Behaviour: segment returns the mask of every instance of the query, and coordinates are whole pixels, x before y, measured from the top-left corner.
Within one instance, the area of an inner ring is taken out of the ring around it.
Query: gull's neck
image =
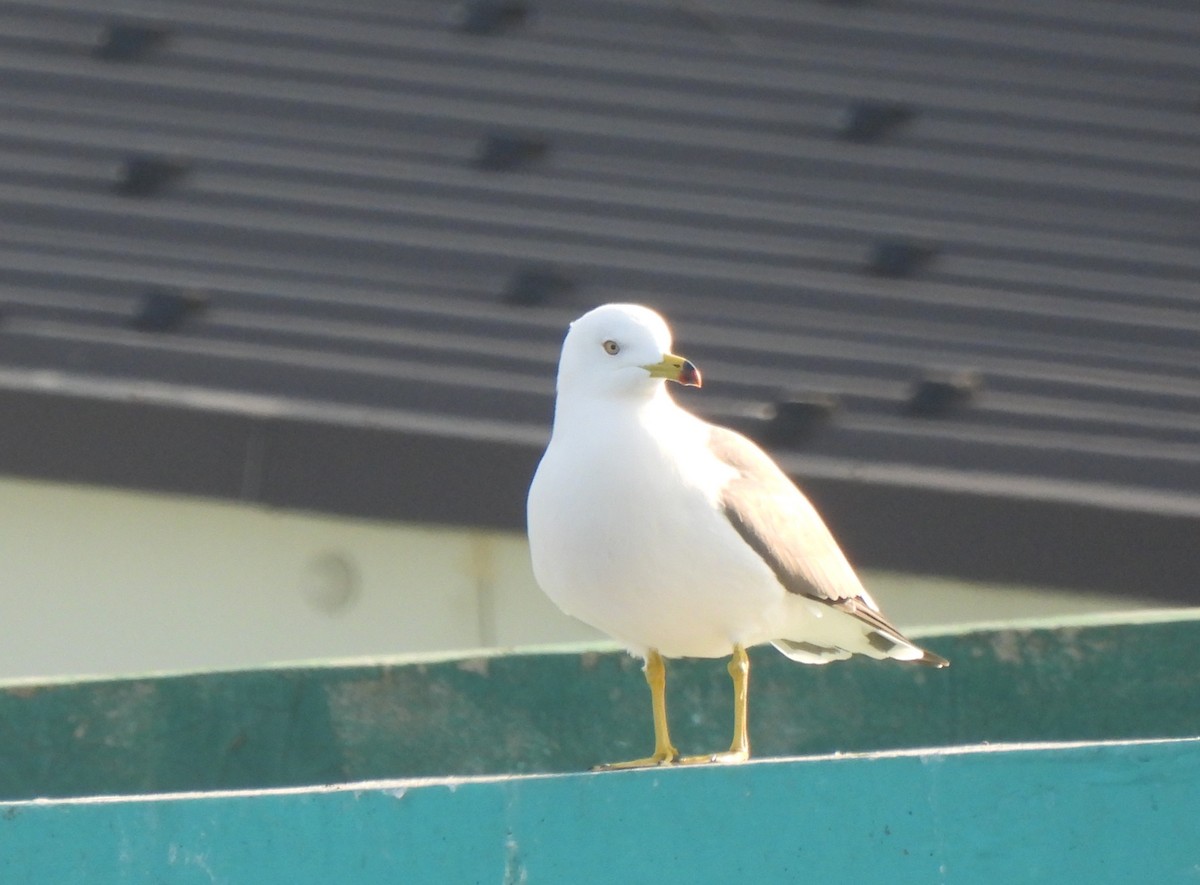
[[[666,389],[665,383],[660,381],[648,395],[642,395],[638,392],[630,392],[591,396],[559,395],[556,400],[554,422],[554,433],[571,432],[574,427],[586,433],[596,433],[598,428],[618,426],[639,425],[643,426],[660,425],[686,413],[675,403]]]

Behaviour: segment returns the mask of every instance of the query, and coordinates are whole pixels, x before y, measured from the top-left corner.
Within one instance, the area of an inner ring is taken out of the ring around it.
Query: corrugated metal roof
[[[305,415],[342,428],[409,428],[423,416],[474,422],[469,436],[526,440],[533,454],[549,423],[555,358],[565,323],[596,302],[633,299],[663,309],[709,384],[688,405],[765,437],[776,400],[824,398],[828,421],[775,450],[802,475],[835,461],[853,476],[910,470],[910,484],[992,473],[1015,495],[1041,481],[1160,494],[1195,517],[1200,509],[1200,11],[1191,0],[816,2],[777,0],[481,0],[460,6],[439,2],[164,0],[112,6],[84,0],[15,0],[0,12],[0,387],[59,402],[184,401],[202,391],[227,397],[217,412],[259,396],[273,415]],[[85,466],[40,465],[37,421],[0,448],[0,470],[110,481]],[[966,372],[979,381],[939,417],[917,417],[906,407],[918,378]],[[257,459],[269,475],[274,448],[234,439],[235,476]],[[191,306],[155,304],[157,332],[134,327],[149,298],[189,291]],[[422,506],[394,510],[348,493],[336,508],[386,515],[418,515]],[[504,501],[492,523],[519,525],[521,504]],[[168,487],[164,471],[128,482]],[[496,480],[507,495],[528,477]],[[300,493],[290,504],[327,506]],[[222,480],[208,491],[239,495]],[[82,381],[108,383],[103,397]]]

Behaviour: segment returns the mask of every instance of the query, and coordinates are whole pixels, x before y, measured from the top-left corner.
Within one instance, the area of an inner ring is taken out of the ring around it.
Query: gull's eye
[[[610,355],[617,355],[620,351],[620,345],[615,341],[610,339],[603,342],[603,347],[606,353]]]

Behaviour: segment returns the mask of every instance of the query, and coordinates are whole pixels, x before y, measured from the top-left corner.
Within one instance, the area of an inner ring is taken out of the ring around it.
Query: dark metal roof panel
[[[0,388],[85,407],[89,396],[42,383],[49,376],[159,389],[266,398],[277,411],[325,415],[327,462],[361,430],[364,452],[307,497],[298,467],[276,502],[362,513],[495,524],[467,503],[393,507],[345,472],[376,470],[416,417],[482,424],[494,438],[514,432],[529,450],[496,467],[494,488],[517,490],[549,422],[554,363],[565,322],[602,300],[640,300],[664,310],[711,383],[689,405],[766,437],[773,402],[797,395],[831,396],[829,420],[810,437],[774,446],[798,470],[825,458],[959,474],[995,473],[1024,488],[1030,479],[1200,497],[1200,11],[1190,2],[927,0],[899,5],[748,0],[733,7],[662,0],[540,0],[490,34],[464,32],[458,7],[428,0],[383,3],[156,0],[137,7],[154,39],[125,62],[96,53],[115,13],[94,0],[15,0],[0,16]],[[914,417],[908,401],[924,373],[963,371],[982,379],[971,398],[939,419]],[[0,470],[88,479],[86,465],[63,468],[71,452],[51,446],[40,469],[33,441],[0,464]],[[150,291],[203,293],[162,332],[134,327]],[[214,468],[212,485],[180,481],[179,490],[261,498],[270,483],[232,483]],[[137,464],[95,469],[92,480],[169,487],[169,470],[137,474]],[[503,525],[519,523],[519,508],[484,489]],[[254,446],[235,433],[216,449],[249,460]],[[177,413],[164,406],[145,431],[179,442],[156,426]],[[549,283],[514,296],[521,273]],[[150,411],[123,411],[134,426]]]

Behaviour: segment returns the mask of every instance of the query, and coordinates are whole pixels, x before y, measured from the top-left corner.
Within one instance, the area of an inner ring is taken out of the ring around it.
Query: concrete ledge
[[[0,799],[272,788],[388,778],[583,771],[600,762],[643,755],[651,743],[648,695],[637,662],[616,651],[521,654],[37,684],[0,686]],[[946,672],[863,659],[814,668],[792,663],[768,647],[752,650],[751,733],[756,758],[994,743],[1196,737],[1200,732],[1200,672],[1195,665],[1200,623],[1194,610],[1168,620],[1009,628],[928,637],[925,644],[954,662]],[[731,693],[723,661],[673,661],[668,664],[668,693],[674,738],[683,752],[705,752],[728,745]]]
[[[70,883],[166,881],[239,883],[448,882],[694,883],[723,881],[844,882],[860,885],[948,882],[1007,885],[1053,882],[1188,882],[1200,879],[1200,740],[993,748],[966,748],[758,762],[744,765],[594,774],[402,781],[297,790],[0,804],[0,835],[8,881]]]

